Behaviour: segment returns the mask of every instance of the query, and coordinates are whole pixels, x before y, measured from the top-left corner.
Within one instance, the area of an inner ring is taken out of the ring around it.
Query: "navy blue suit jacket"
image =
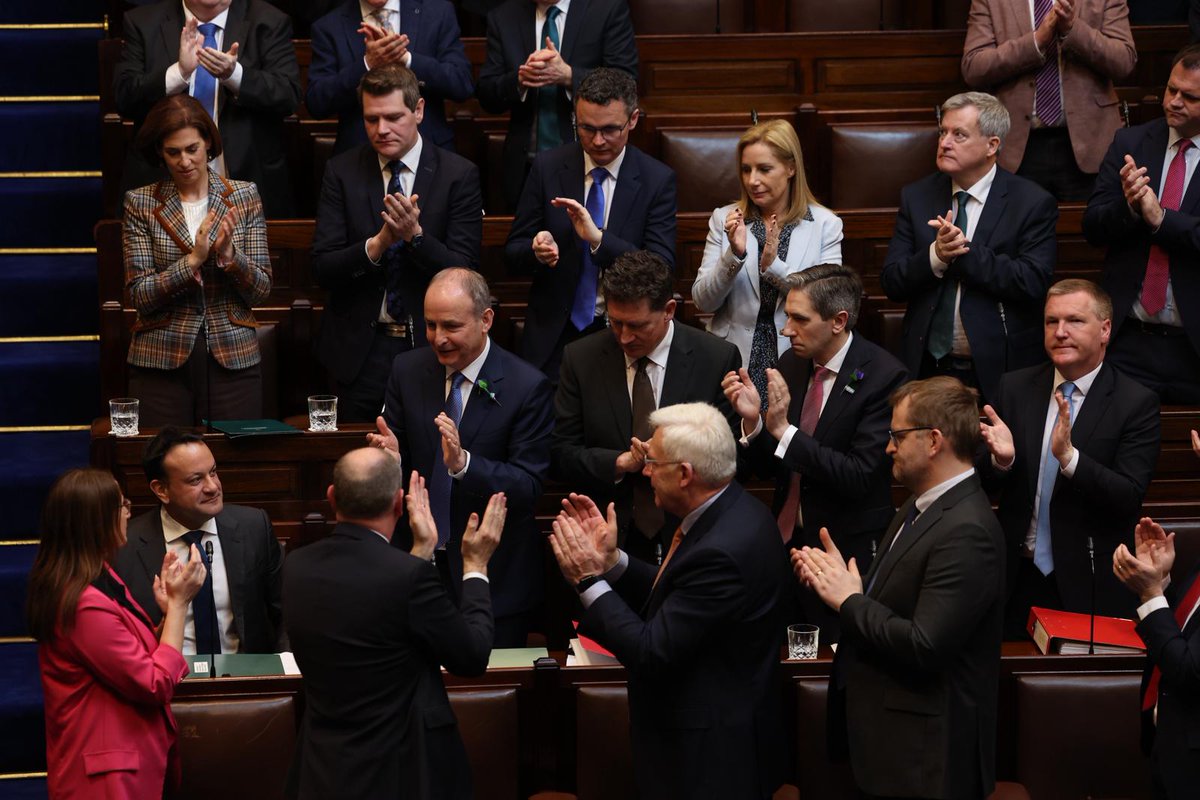
[[[1059,214],[1054,198],[1032,182],[998,168],[968,252],[948,267],[944,277],[959,279],[963,288],[960,315],[971,350],[980,387],[986,399],[995,397],[1001,373],[1044,361],[1042,314],[1045,294],[1051,282],[1056,258],[1055,224]],[[926,223],[952,207],[951,177],[937,172],[903,188],[895,229],[880,278],[888,299],[908,303],[903,325],[903,360],[911,376],[919,376],[930,324],[944,279],[937,279],[930,266],[929,249],[937,231]]]
[[[524,178],[528,151],[537,117],[538,92],[529,90],[522,99],[517,70],[533,52],[545,46],[545,39],[535,43],[535,4],[529,0],[509,0],[488,14],[487,47],[486,59],[480,71],[477,92],[481,106],[492,114],[510,113],[503,152],[502,181],[506,198],[510,204],[516,204]],[[626,0],[572,0],[566,17],[560,49],[561,57],[572,67],[572,95],[560,87],[557,94],[557,116],[561,142],[574,142],[573,92],[587,73],[597,67],[610,67],[624,70],[636,79],[638,75],[638,56],[634,32]]]
[[[472,95],[473,87],[470,64],[466,57],[454,8],[447,0],[400,0],[400,33],[408,36],[412,70],[422,85],[421,94],[425,100],[424,117],[419,129],[425,140],[447,149],[454,150],[454,135],[445,118],[444,100],[464,101]],[[339,116],[338,132],[334,153],[341,153],[367,141],[356,89],[366,71],[364,38],[357,32],[363,21],[358,0],[348,0],[312,24],[312,54],[305,103],[310,114],[317,119]]]
[[[1194,349],[1200,353],[1200,272],[1195,268],[1200,255],[1200,181],[1192,179],[1177,211],[1167,210],[1159,230],[1153,233],[1140,218],[1130,213],[1126,203],[1119,174],[1126,154],[1131,155],[1138,166],[1146,168],[1151,187],[1156,193],[1161,182],[1169,131],[1164,118],[1118,131],[1102,163],[1083,220],[1083,231],[1090,245],[1107,247],[1103,283],[1112,298],[1114,308],[1112,335],[1114,339],[1139,296],[1151,245],[1156,244],[1168,253],[1170,260],[1170,279],[1185,331]]]
[[[783,745],[778,688],[779,655],[786,623],[784,598],[793,581],[773,517],[763,505],[733,482],[693,524],[655,585],[656,566],[631,558],[623,575],[586,610],[579,629],[611,650],[627,669],[635,779],[643,798],[767,798],[782,781]]]
[[[330,159],[324,174],[313,240],[313,271],[319,283],[330,292],[315,348],[316,355],[340,384],[353,382],[365,361],[386,287],[386,266],[373,264],[365,253],[365,241],[380,230],[384,191],[377,154],[369,144]],[[425,343],[423,310],[424,292],[432,275],[449,266],[478,267],[482,233],[482,207],[478,169],[468,160],[425,141],[411,193],[417,194],[424,240],[419,249],[405,247],[401,296],[414,325],[414,342],[418,345]]]
[[[522,342],[522,357],[540,369],[551,359],[555,346],[569,319],[582,268],[583,245],[576,235],[566,210],[550,205],[555,197],[571,197],[584,204],[584,154],[581,146],[575,142],[537,155],[527,180],[505,248],[506,261],[515,270],[533,275]],[[593,259],[602,272],[620,253],[642,248],[661,255],[674,267],[677,211],[675,173],[668,167],[629,144],[619,172],[601,244]],[[552,269],[536,260],[532,250],[532,239],[540,230],[550,231],[559,247],[559,263]]]
[[[462,578],[461,536],[471,512],[482,517],[491,494],[502,491],[507,495],[507,518],[500,544],[488,567],[495,616],[502,617],[532,609],[541,601],[543,580],[543,537],[537,528],[534,512],[550,462],[550,444],[554,421],[552,388],[545,376],[494,342],[478,378],[486,381],[494,400],[477,386],[466,405],[459,428],[461,446],[471,454],[467,473],[453,483],[451,502],[451,538],[446,548],[456,592]],[[406,352],[395,358],[385,397],[385,420],[397,437],[405,474],[414,469],[429,481],[442,440],[433,420],[445,407],[446,373],[431,347]],[[405,518],[400,521],[394,543],[407,549],[412,542]]]

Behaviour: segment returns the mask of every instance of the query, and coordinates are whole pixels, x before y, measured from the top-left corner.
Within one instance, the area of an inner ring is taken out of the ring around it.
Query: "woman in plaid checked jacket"
[[[169,179],[128,192],[125,199],[123,241],[126,287],[137,312],[128,357],[131,393],[140,399],[141,423],[150,427],[199,424],[202,419],[242,419],[262,416],[262,376],[252,306],[266,299],[272,286],[265,223],[259,192],[253,183],[227,180],[208,164],[222,153],[219,131],[197,100],[183,94],[166,97],[150,111],[135,143],[147,155],[165,164]]]

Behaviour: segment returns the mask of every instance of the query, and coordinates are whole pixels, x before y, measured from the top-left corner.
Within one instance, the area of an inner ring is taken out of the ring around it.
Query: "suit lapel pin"
[[[865,373],[860,369],[855,369],[843,390],[847,393],[854,394],[856,391],[856,385],[865,378]]]
[[[482,378],[475,382],[476,394],[481,394],[497,406],[501,405],[498,399],[492,390],[487,380]]]

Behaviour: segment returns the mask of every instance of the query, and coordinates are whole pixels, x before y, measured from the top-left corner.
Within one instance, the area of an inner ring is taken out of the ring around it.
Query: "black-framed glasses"
[[[593,138],[599,133],[605,140],[610,140],[620,135],[629,125],[634,112],[631,112],[624,124],[619,126],[614,125],[610,125],[598,127],[577,122],[575,126],[577,134],[582,139],[585,135]]]
[[[936,430],[931,426],[917,426],[896,430],[888,430],[889,439],[898,447],[905,435],[912,432],[926,430]]]

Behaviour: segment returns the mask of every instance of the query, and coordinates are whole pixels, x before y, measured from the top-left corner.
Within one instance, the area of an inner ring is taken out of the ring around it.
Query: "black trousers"
[[[139,426],[146,428],[157,428],[169,425],[188,427],[202,425],[204,420],[259,419],[264,414],[261,364],[241,369],[228,369],[222,366],[208,353],[205,338],[202,334],[197,337],[188,359],[178,368],[167,370],[129,366],[129,389],[130,395],[139,399]]]

